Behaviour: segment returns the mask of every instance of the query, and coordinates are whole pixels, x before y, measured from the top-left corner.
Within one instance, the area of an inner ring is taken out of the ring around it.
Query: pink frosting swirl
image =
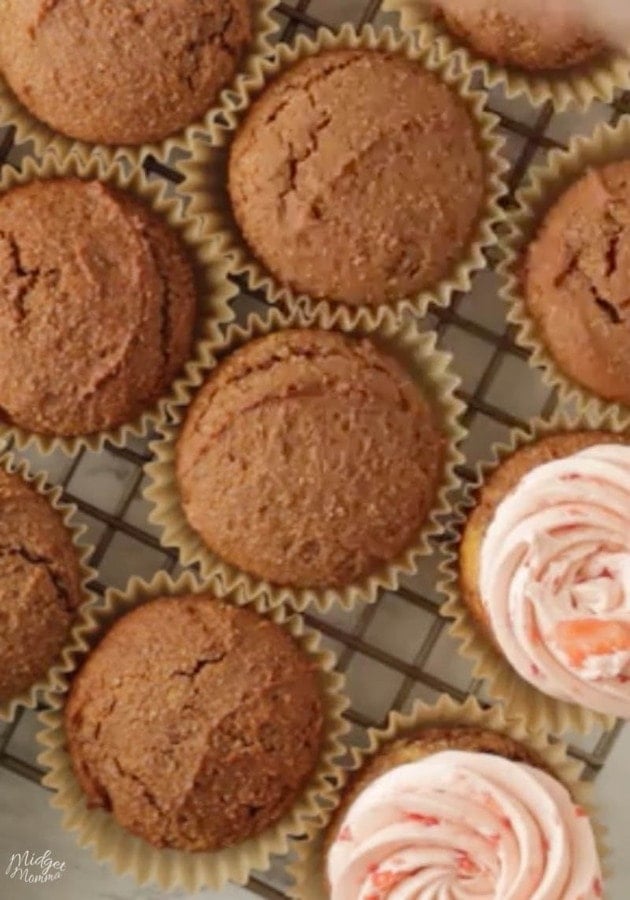
[[[594,900],[603,896],[600,866],[592,830],[583,809],[575,805],[565,787],[542,770],[493,755],[463,751],[445,751],[393,769],[371,782],[350,806],[328,854],[327,871],[331,900],[484,900]]]
[[[630,447],[625,445],[598,445],[561,459],[538,466],[523,477],[514,490],[499,504],[482,544],[479,589],[495,636],[509,662],[522,677],[545,693],[608,714],[630,719]]]

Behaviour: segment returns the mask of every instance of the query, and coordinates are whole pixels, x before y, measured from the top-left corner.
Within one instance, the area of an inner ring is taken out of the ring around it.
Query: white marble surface
[[[596,784],[596,799],[600,807],[602,820],[608,829],[612,855],[613,877],[608,881],[606,897],[610,900],[628,900],[630,896],[630,804],[628,800],[628,786],[630,782],[630,727],[626,726],[607,761],[604,771],[600,776]]]
[[[4,769],[0,771],[0,900],[133,900],[153,900],[166,894],[154,888],[140,888],[128,878],[120,878],[106,866],[95,862],[89,851],[77,848],[72,834],[62,830],[59,825],[60,816],[49,804],[49,792]],[[66,870],[60,879],[46,884],[31,885],[7,878],[5,872],[12,853],[32,849],[39,852],[49,850],[53,859],[66,862]],[[249,891],[230,886],[219,895],[212,892],[203,892],[194,896],[201,898],[215,898],[219,896],[224,900],[246,900],[252,896]],[[179,893],[167,895],[182,898],[190,895]]]

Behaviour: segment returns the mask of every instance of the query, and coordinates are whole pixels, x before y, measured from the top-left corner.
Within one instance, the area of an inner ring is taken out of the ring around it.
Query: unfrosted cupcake
[[[191,527],[221,560],[272,584],[294,587],[343,587],[362,579],[418,542],[422,526],[434,507],[443,476],[448,443],[438,411],[400,364],[371,341],[315,329],[285,329],[246,343],[223,361],[196,394],[176,442],[176,474],[183,511]]]
[[[21,0],[7,0],[0,7],[0,70],[17,97],[34,116],[70,137],[96,143],[117,144],[138,144],[161,140],[199,118],[217,101],[220,91],[232,81],[253,33],[251,0],[180,0],[176,4],[162,0],[145,3],[112,3],[103,0],[32,3]]]
[[[75,775],[90,807],[108,810],[121,826],[155,847],[195,851],[215,851],[242,843],[279,821],[298,799],[321,757],[324,737],[324,702],[316,664],[283,627],[249,609],[228,605],[204,594],[153,599],[119,618],[88,657],[73,680],[64,715],[67,745]]]
[[[52,507],[46,498],[17,474],[0,469],[0,706],[28,690],[35,683],[45,678],[51,667],[58,661],[82,598],[80,561],[70,533],[66,527],[59,512]]]
[[[386,744],[356,773],[342,793],[341,804],[326,832],[323,858],[329,900],[382,900],[399,896],[411,900],[433,897],[484,898],[495,900],[569,900],[596,900],[604,895],[601,869],[593,830],[585,810],[574,801],[568,789],[550,771],[535,751],[504,734],[475,727],[429,727],[418,729],[416,734]]]
[[[458,92],[420,62],[398,53],[364,49],[333,49],[304,58],[269,82],[242,120],[231,147],[229,163],[229,193],[234,217],[250,252],[281,286],[313,298],[370,306],[401,300],[435,287],[465,255],[486,203],[487,164],[480,136],[481,127]]]
[[[162,218],[133,196],[98,181],[60,178],[31,181],[0,194],[0,358],[0,419],[31,433],[67,437],[92,434],[132,422],[164,395],[191,354],[197,302],[193,267],[178,236]]]
[[[585,21],[585,14],[579,3],[573,1],[549,3],[544,0],[429,0],[428,5],[453,35],[480,56],[506,66],[519,68],[537,73],[552,70],[568,69],[594,59],[608,48],[608,43],[594,22]]]
[[[591,169],[573,183],[547,213],[531,243],[523,255],[522,288],[527,312],[533,323],[537,340],[542,343],[565,377],[606,400],[630,405],[630,280],[627,262],[630,249],[630,161],[626,160]]]
[[[521,677],[547,695],[605,714],[630,718],[630,480],[630,446],[626,437],[604,431],[576,431],[548,435],[519,448],[492,471],[477,493],[475,505],[465,524],[459,550],[459,590],[476,622]]]

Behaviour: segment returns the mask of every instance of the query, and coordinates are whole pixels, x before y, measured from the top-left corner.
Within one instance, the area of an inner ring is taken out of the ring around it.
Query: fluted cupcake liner
[[[464,703],[457,703],[447,695],[442,695],[435,704],[430,706],[418,701],[408,715],[391,712],[385,729],[369,729],[368,734],[369,743],[366,749],[353,748],[349,769],[338,771],[336,792],[324,822],[313,822],[309,827],[306,840],[292,842],[297,859],[288,869],[294,881],[289,894],[297,900],[328,900],[330,895],[326,883],[326,845],[327,829],[344,799],[344,789],[354,775],[367,763],[394,741],[421,736],[424,729],[443,728],[475,728],[498,733],[518,743],[541,762],[541,766],[558,779],[569,790],[574,801],[583,806],[591,821],[605,875],[610,875],[607,863],[606,829],[597,821],[596,812],[590,800],[591,793],[590,786],[580,779],[583,765],[567,757],[567,746],[559,742],[551,743],[545,733],[534,728],[527,718],[511,715],[507,717],[499,706],[483,709],[474,697],[468,697]]]
[[[249,288],[263,291],[268,301],[312,311],[322,310],[329,315],[338,307],[345,309],[349,323],[364,328],[375,327],[383,308],[393,315],[409,310],[424,316],[431,302],[447,307],[454,292],[469,290],[473,273],[487,266],[483,250],[497,243],[496,226],[505,216],[498,202],[506,189],[503,178],[507,165],[500,152],[503,142],[497,131],[498,118],[485,110],[486,94],[471,89],[469,73],[456,73],[448,63],[436,63],[425,49],[419,51],[409,37],[398,39],[390,28],[377,32],[368,25],[358,32],[348,23],[336,34],[321,28],[313,41],[300,33],[293,45],[279,44],[273,58],[253,57],[248,64],[248,77],[239,83],[234,95],[226,98],[221,121],[215,120],[210,127],[210,144],[196,140],[192,146],[192,158],[180,166],[187,177],[182,189],[192,194],[192,210],[204,218],[204,229],[208,238],[217,238],[219,248],[229,261],[231,272],[246,277]],[[465,104],[476,125],[478,140],[485,157],[485,200],[483,210],[462,257],[445,278],[417,295],[379,306],[345,304],[313,299],[282,285],[260,264],[246,244],[233,215],[228,190],[227,168],[232,141],[250,106],[272,81],[299,61],[324,51],[357,48],[379,50],[403,55],[420,63],[450,86]]]
[[[20,173],[6,166],[0,175],[0,193],[35,180],[54,179],[58,177],[75,177],[85,180],[97,180],[127,193],[161,216],[178,235],[193,268],[197,300],[197,309],[192,357],[170,387],[166,394],[134,420],[112,429],[85,435],[69,437],[35,433],[0,420],[0,437],[13,439],[19,450],[33,443],[41,454],[48,454],[58,448],[68,455],[73,455],[83,448],[95,451],[101,450],[107,440],[116,446],[123,446],[131,436],[144,437],[167,415],[169,404],[181,400],[183,387],[206,360],[205,344],[220,335],[220,326],[235,318],[229,302],[238,290],[228,280],[226,266],[202,235],[199,219],[184,210],[180,200],[165,198],[160,180],[149,180],[140,166],[130,167],[116,161],[113,154],[105,151],[86,158],[79,153],[75,144],[68,152],[66,142],[53,143],[39,161],[30,158],[25,160]]]
[[[509,67],[480,56],[449,31],[443,22],[432,14],[428,0],[384,0],[383,7],[385,11],[399,13],[402,30],[416,33],[421,47],[432,48],[438,61],[454,60],[467,71],[481,72],[486,88],[501,87],[510,100],[524,95],[530,103],[538,107],[549,101],[559,113],[573,106],[584,111],[594,101],[611,102],[616,89],[628,89],[630,85],[630,55],[616,50],[610,50],[583,64],[555,71],[530,72],[516,67]]]
[[[222,90],[219,96],[203,117],[191,123],[180,131],[159,141],[137,145],[108,145],[78,141],[61,134],[33,115],[20,101],[0,72],[0,124],[15,126],[17,143],[32,141],[35,154],[40,157],[52,142],[68,151],[73,145],[83,157],[88,159],[93,152],[109,154],[118,151],[137,163],[149,154],[161,158],[166,158],[174,146],[187,146],[198,132],[207,132],[215,118],[219,113],[228,93],[246,79],[252,58],[271,53],[272,47],[269,39],[279,28],[271,14],[279,0],[251,0],[254,11],[253,39],[235,77],[235,82]]]
[[[97,860],[109,863],[119,875],[128,874],[140,884],[152,883],[163,889],[181,888],[190,891],[208,888],[219,890],[230,880],[244,885],[253,869],[264,870],[269,867],[271,856],[287,852],[290,837],[304,834],[309,821],[321,817],[321,808],[332,791],[331,780],[335,770],[335,761],[345,749],[341,739],[349,727],[342,715],[349,704],[343,693],[344,678],[334,670],[335,659],[332,653],[320,648],[320,634],[305,626],[301,617],[282,608],[269,611],[259,600],[253,606],[257,613],[271,620],[287,631],[316,666],[325,710],[324,736],[319,761],[307,784],[289,812],[260,834],[232,847],[214,852],[193,852],[156,848],[120,826],[110,812],[88,808],[82,791],[75,777],[67,750],[63,718],[64,694],[51,695],[47,698],[50,709],[39,714],[43,728],[38,735],[38,742],[46,748],[37,759],[47,770],[42,783],[54,791],[51,804],[63,813],[63,828],[76,832],[77,843],[83,847],[89,846]],[[212,583],[201,583],[189,572],[174,580],[165,572],[158,572],[149,583],[135,577],[130,580],[125,591],[109,590],[101,607],[90,609],[87,619],[73,633],[74,670],[78,667],[113,623],[132,609],[155,598],[214,592]],[[221,600],[241,607],[249,602],[241,591]],[[63,676],[63,687],[67,694],[72,672]]]
[[[89,590],[89,585],[96,576],[96,571],[88,564],[94,548],[83,542],[83,537],[88,528],[75,522],[77,508],[73,505],[63,502],[61,487],[51,487],[47,485],[48,477],[45,472],[33,473],[26,462],[17,458],[10,452],[5,452],[0,455],[0,467],[4,472],[17,475],[34,490],[43,497],[58,514],[70,535],[75,549],[80,575],[82,602],[75,613],[75,623],[62,650],[58,660],[49,670],[46,677],[35,682],[25,691],[6,701],[0,701],[0,721],[12,721],[20,708],[34,709],[45,692],[54,693],[61,689],[63,674],[73,669],[72,648],[73,640],[71,632],[85,620],[89,610],[96,601],[96,596]]]
[[[474,677],[484,679],[490,696],[503,701],[510,713],[525,715],[534,729],[559,734],[568,731],[587,733],[597,726],[607,729],[614,727],[614,718],[573,703],[569,703],[543,693],[522,678],[510,664],[492,640],[488,629],[482,629],[464,600],[459,587],[459,550],[464,529],[470,513],[476,505],[478,494],[490,475],[518,449],[551,434],[567,434],[579,430],[601,430],[619,433],[627,429],[615,408],[604,409],[594,403],[577,414],[558,412],[548,421],[534,420],[527,431],[519,429],[512,431],[508,442],[493,444],[488,461],[477,464],[474,481],[468,485],[453,518],[449,537],[442,547],[444,558],[440,566],[441,577],[437,587],[446,599],[441,608],[441,613],[453,621],[448,630],[459,643],[458,652],[462,657],[475,663],[473,673]]]
[[[450,510],[450,494],[459,483],[454,470],[463,460],[458,446],[466,434],[459,421],[464,407],[454,394],[460,380],[450,371],[450,355],[436,349],[436,335],[432,332],[423,333],[410,321],[401,326],[383,311],[378,321],[366,329],[352,328],[343,308],[312,317],[297,309],[287,314],[273,307],[264,320],[256,315],[249,318],[245,326],[229,325],[225,336],[209,348],[213,360],[207,371],[198,370],[186,389],[186,400],[171,410],[172,425],[161,427],[162,439],[151,444],[155,459],[145,467],[151,483],[145,490],[145,497],[154,505],[149,520],[162,527],[161,541],[164,546],[177,548],[183,565],[199,563],[205,578],[218,577],[227,592],[240,587],[250,599],[264,595],[272,605],[287,603],[300,610],[312,602],[321,610],[328,610],[336,601],[348,609],[358,601],[375,602],[379,589],[396,589],[402,574],[414,573],[419,558],[431,552],[430,539],[444,531],[443,520]],[[287,328],[321,328],[338,331],[349,335],[369,337],[380,348],[397,358],[438,412],[441,428],[448,442],[440,486],[432,509],[413,546],[360,582],[340,589],[324,588],[320,589],[282,587],[257,578],[228,564],[209,549],[188,523],[181,503],[175,468],[176,444],[180,428],[186,414],[186,405],[218,359],[254,338]]]
[[[546,164],[531,170],[527,183],[516,195],[517,207],[509,214],[507,232],[504,243],[504,257],[498,268],[502,281],[500,294],[509,306],[508,319],[515,327],[517,343],[530,353],[529,362],[531,366],[540,370],[545,383],[558,389],[562,399],[575,399],[583,406],[596,397],[594,393],[571,379],[562,371],[543,342],[536,324],[529,313],[522,287],[521,272],[525,250],[535,237],[547,213],[569,187],[592,167],[623,160],[630,159],[630,117],[623,117],[616,126],[600,125],[591,136],[574,138],[566,151],[555,150],[550,153]],[[630,407],[622,406],[619,414],[630,423]]]

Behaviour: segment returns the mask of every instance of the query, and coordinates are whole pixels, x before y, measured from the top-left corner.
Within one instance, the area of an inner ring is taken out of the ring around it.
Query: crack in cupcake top
[[[281,627],[250,610],[226,605],[205,594],[150,600],[119,619],[92,652],[75,678],[65,710],[65,724],[74,770],[90,805],[109,809],[122,826],[156,846],[198,851],[218,849],[242,842],[278,821],[296,800],[318,762],[324,727],[323,704],[315,663]]]
[[[524,254],[522,269],[522,288],[528,313],[533,319],[536,335],[565,376],[604,399],[630,404],[630,282],[627,263],[630,251],[630,162],[625,160],[590,170],[576,180],[549,209]]]
[[[96,181],[64,178],[31,182],[0,195],[0,347],[5,364],[0,373],[0,405],[7,421],[34,432],[72,436],[112,428],[134,419],[166,390],[190,353],[196,309],[195,287],[191,264],[170,227],[136,199]]]
[[[15,93],[33,115],[70,137],[94,143],[117,144],[139,144],[162,140],[203,116],[217,101],[221,90],[229,83],[253,35],[253,3],[248,0],[181,0],[176,4],[163,0],[89,0],[65,0],[30,2],[7,0],[0,7],[0,60],[4,75]]]
[[[381,304],[414,295],[445,277],[465,250],[483,207],[485,166],[475,123],[463,99],[434,73],[404,55],[366,50],[333,50],[300,60],[269,83],[244,116],[230,149],[229,190],[234,216],[252,253],[282,285],[315,298],[357,304]]]
[[[81,600],[80,572],[77,552],[59,514],[49,504],[46,499],[17,475],[0,470],[0,659],[0,700],[6,700],[17,695],[42,678],[57,659],[67,636],[75,612]]]

